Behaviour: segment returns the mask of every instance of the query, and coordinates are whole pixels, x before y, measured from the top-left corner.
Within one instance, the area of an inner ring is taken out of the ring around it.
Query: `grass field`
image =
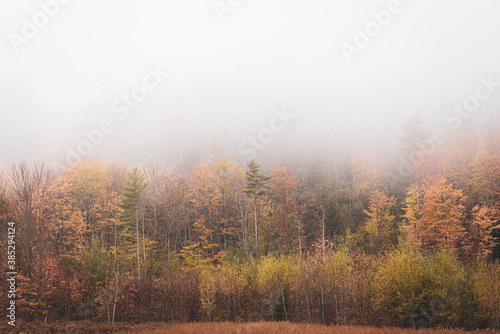
[[[148,323],[135,325],[123,323],[109,324],[111,323],[94,323],[81,321],[77,322],[37,323],[23,324],[15,328],[4,326],[0,326],[0,333],[28,333],[39,334],[66,333],[70,334],[105,333],[110,333],[123,334],[128,333],[151,334],[196,334],[200,333],[219,334],[225,333],[232,334],[286,334],[290,333],[319,334],[380,334],[384,333],[391,334],[441,334],[464,333],[499,333],[492,330],[479,330],[467,332],[463,330],[457,329],[450,330],[446,329],[425,329],[421,330],[396,328],[383,328],[352,326],[332,326],[289,323],[290,322],[271,322],[237,323],[224,322],[220,323],[198,323],[182,324]]]

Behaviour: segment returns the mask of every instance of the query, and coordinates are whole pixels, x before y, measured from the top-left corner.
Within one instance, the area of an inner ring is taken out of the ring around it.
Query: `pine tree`
[[[422,154],[426,148],[425,143],[429,136],[424,125],[425,125],[425,121],[416,114],[414,114],[407,119],[403,127],[402,136],[398,138],[401,143],[400,149],[402,154],[401,161],[406,166],[408,174],[412,178],[404,178],[407,179],[403,183],[404,189],[408,186],[410,182],[416,182],[416,176],[414,170],[414,164],[422,158]]]
[[[139,280],[140,278],[140,238],[139,221],[143,214],[142,193],[146,186],[145,176],[137,167],[133,169],[133,171],[128,173],[128,180],[123,190],[120,206],[123,210],[121,218],[125,226],[125,235],[126,234],[135,223],[136,235],[137,268]],[[144,252],[144,258],[145,256],[145,250]]]
[[[405,123],[403,127],[403,137],[398,138],[401,142],[401,150],[405,153],[406,157],[411,159],[412,154],[415,154],[423,148],[424,141],[428,138],[426,131],[424,126],[425,122],[418,114],[413,114],[411,117],[407,118]]]
[[[255,248],[257,252],[258,250],[259,241],[258,236],[258,211],[260,198],[268,192],[268,189],[265,188],[265,182],[271,178],[259,172],[261,165],[257,164],[254,160],[250,160],[247,164],[249,171],[246,171],[246,175],[247,185],[244,191],[246,195],[253,199],[254,208],[255,230]]]

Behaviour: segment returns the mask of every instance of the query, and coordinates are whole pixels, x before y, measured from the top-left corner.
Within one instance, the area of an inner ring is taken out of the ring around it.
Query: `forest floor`
[[[397,328],[384,328],[353,326],[329,326],[314,324],[303,324],[284,322],[265,322],[243,323],[223,322],[178,324],[156,323],[147,323],[134,325],[125,323],[101,323],[80,321],[78,322],[34,323],[22,324],[14,328],[6,325],[0,325],[0,333],[28,333],[39,334],[66,333],[70,334],[107,333],[123,334],[128,333],[151,334],[196,334],[200,333],[219,334],[287,334],[291,333],[302,334],[391,334],[444,334],[467,333],[500,333],[492,330],[486,330],[466,331],[458,329],[426,329],[422,330]]]

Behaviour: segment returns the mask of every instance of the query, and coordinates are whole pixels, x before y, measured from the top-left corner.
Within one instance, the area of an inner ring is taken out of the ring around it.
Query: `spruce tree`
[[[266,181],[270,179],[270,177],[260,173],[260,169],[261,165],[257,164],[253,159],[247,163],[249,169],[246,173],[246,177],[247,183],[244,193],[249,197],[253,199],[254,208],[255,230],[255,248],[258,253],[259,238],[258,237],[258,211],[260,198],[268,192],[265,186]]]
[[[405,158],[412,164],[416,158],[417,151],[418,152],[424,148],[424,142],[428,139],[428,135],[425,126],[425,122],[418,114],[414,114],[406,120],[403,129],[402,137],[398,138],[401,142],[401,150],[403,153]]]
[[[127,233],[135,224],[136,234],[136,241],[137,263],[138,277],[140,280],[140,254],[139,221],[143,214],[142,193],[146,186],[147,185],[144,174],[136,167],[133,171],[128,173],[128,180],[122,192],[122,196],[120,206],[123,210],[121,217],[121,219],[125,226],[125,232],[128,237]]]

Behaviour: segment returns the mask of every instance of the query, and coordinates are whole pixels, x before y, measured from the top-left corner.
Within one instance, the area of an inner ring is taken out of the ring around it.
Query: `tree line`
[[[206,158],[190,168],[169,169],[153,164],[135,167],[84,160],[62,171],[49,170],[41,163],[19,163],[0,175],[0,220],[5,232],[9,221],[16,221],[17,288],[18,316],[25,321],[89,319],[99,321],[239,321],[282,320],[336,324],[420,326],[500,327],[500,265],[498,261],[500,203],[500,130],[481,134],[470,124],[440,147],[426,147],[427,132],[421,119],[415,116],[408,119],[402,131],[400,155],[412,163],[404,174],[395,160],[385,159],[375,151],[354,152],[346,159],[321,158],[295,166],[279,164],[267,170],[253,160],[242,166],[225,157]],[[8,288],[5,281],[0,283],[3,292]],[[6,238],[2,238],[2,249],[6,249]]]

